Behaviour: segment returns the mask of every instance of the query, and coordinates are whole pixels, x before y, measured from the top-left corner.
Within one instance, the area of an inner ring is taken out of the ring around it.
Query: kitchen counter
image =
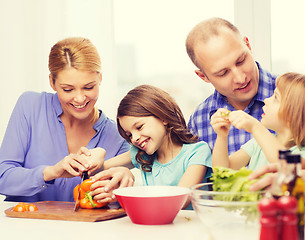
[[[185,210],[181,210],[172,224],[156,226],[141,225],[133,224],[128,216],[110,220],[97,222],[87,222],[69,221],[55,220],[35,219],[17,218],[7,217],[4,211],[9,208],[14,206],[18,203],[1,201],[0,204],[0,230],[1,236],[9,237],[11,239],[29,239],[33,240],[64,239],[109,239],[114,240],[118,239],[131,240],[141,239],[150,240],[162,239],[189,240],[210,239],[207,233],[203,230],[202,225],[195,212]]]
[[[9,237],[11,239],[35,240],[37,239],[42,240],[55,239],[59,240],[64,239],[105,239],[118,240],[116,239],[133,240],[141,239],[150,240],[161,240],[165,239],[170,240],[224,240],[222,239],[230,240],[245,239],[245,236],[237,233],[233,228],[231,233],[226,232],[225,236],[213,236],[210,230],[205,228],[198,217],[195,211],[185,210],[180,211],[172,224],[164,225],[140,225],[132,223],[128,216],[115,219],[97,222],[82,222],[74,221],[52,220],[38,219],[16,218],[9,217],[3,212],[7,209],[16,205],[16,202],[7,202],[0,198],[0,230],[1,236]],[[251,236],[247,236],[248,239],[258,240],[257,231]],[[222,232],[221,228],[217,229],[218,234]]]

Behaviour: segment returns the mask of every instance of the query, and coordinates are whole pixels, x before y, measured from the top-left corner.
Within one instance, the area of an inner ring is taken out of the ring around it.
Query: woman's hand
[[[254,184],[250,186],[250,191],[257,191],[267,187],[271,185],[274,177],[275,177],[275,174],[277,174],[277,163],[272,163],[274,164],[269,164],[262,167],[252,172],[249,176],[249,178],[250,180],[259,178],[260,176],[266,175],[260,179],[257,180]],[[267,173],[272,173],[270,174],[265,174]]]
[[[229,135],[229,131],[231,124],[229,120],[228,120],[230,113],[230,111],[224,108],[220,108],[211,116],[211,120],[210,123],[214,130],[217,134],[219,136],[227,137],[228,133]]]
[[[124,187],[128,187],[133,186],[134,182],[134,176],[128,168],[124,167],[115,167],[108,169],[98,173],[92,177],[92,178],[94,182],[91,187],[91,193],[94,197],[94,199],[99,201],[102,202],[111,202],[116,201],[116,199],[112,192],[114,189]]]
[[[49,166],[45,168],[43,172],[44,180],[49,181],[58,178],[69,178],[81,175],[83,171],[88,171],[88,176],[98,171],[102,168],[106,151],[102,148],[87,149],[86,147],[81,147],[77,153],[78,154],[70,154],[53,166]]]
[[[87,171],[89,167],[88,160],[88,156],[87,156],[83,154],[82,155],[76,154],[70,154],[64,158],[56,164],[52,166],[48,166],[44,169],[43,173],[44,179],[45,181],[49,181],[58,178],[69,178],[77,176],[80,176],[82,172]]]

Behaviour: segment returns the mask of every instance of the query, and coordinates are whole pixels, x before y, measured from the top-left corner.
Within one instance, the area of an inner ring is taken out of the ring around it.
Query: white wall
[[[305,54],[305,32],[304,28],[305,24],[304,12],[305,6],[305,0],[293,0],[289,1],[281,0],[271,0],[271,37],[272,35],[271,45],[272,70],[280,74],[289,71],[294,71],[299,72],[305,74],[305,62],[304,58]]]
[[[195,73],[196,68],[187,55],[185,47],[185,41],[188,34],[194,26],[205,19],[216,16],[221,17],[233,22],[234,20],[234,0],[190,0],[186,1],[168,0],[151,0],[147,1],[139,0],[114,0],[114,7],[115,41],[116,59],[116,63],[119,86],[119,98],[120,100],[127,91],[140,84],[151,84],[161,88],[168,92],[175,98],[183,113],[186,121],[199,103],[209,96],[214,89],[212,85],[206,83],[199,78]]]
[[[102,60],[103,81],[98,106],[105,111],[107,115],[114,118],[117,105],[121,97],[130,87],[143,82],[163,86],[173,94],[185,114],[186,120],[191,110],[213,89],[210,85],[204,83],[193,73],[194,67],[188,58],[184,46],[185,37],[190,29],[198,22],[208,17],[219,16],[234,22],[250,40],[255,58],[262,63],[263,67],[278,73],[286,71],[299,71],[304,73],[305,38],[303,10],[305,6],[304,1],[298,0],[287,1],[281,0],[190,0],[186,1],[166,0],[0,0],[0,144],[4,134],[9,117],[19,95],[26,90],[41,91],[51,91],[48,81],[48,56],[50,48],[59,40],[71,36],[83,36],[91,39],[98,49]],[[117,81],[121,81],[122,76],[129,76],[130,85],[125,85],[120,82],[118,87]],[[138,78],[134,83],[132,78]]]
[[[113,33],[112,0],[4,0],[0,0],[0,100],[1,117],[0,118],[0,144],[4,134],[9,117],[19,95],[26,90],[39,91],[51,91],[48,80],[48,56],[50,49],[57,41],[70,36],[81,36],[89,38],[98,49],[102,59],[103,77],[103,81],[101,87],[101,93],[98,106],[104,110],[106,114],[113,115],[115,110],[112,106],[114,103],[115,95],[110,92],[116,92],[116,82],[114,74]]]
[[[234,23],[239,29],[242,35],[248,37],[254,58],[257,61],[267,70],[271,71],[271,11],[270,0],[235,0],[234,7]]]

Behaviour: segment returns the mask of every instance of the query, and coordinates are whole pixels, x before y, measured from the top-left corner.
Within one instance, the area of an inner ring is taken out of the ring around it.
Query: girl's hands
[[[116,199],[112,192],[114,189],[124,187],[128,187],[133,186],[134,182],[134,176],[128,168],[124,167],[113,167],[111,168],[98,173],[92,177],[93,181],[95,181],[96,182],[92,184],[91,189],[91,195],[94,196],[94,199],[99,201],[100,202],[114,202],[117,200]]]
[[[85,155],[88,163],[88,175],[90,176],[96,173],[100,170],[101,170],[104,163],[104,160],[106,152],[103,148],[97,147],[99,148],[90,149],[90,150],[82,146],[78,152],[79,155]]]
[[[260,123],[259,121],[250,115],[241,110],[236,110],[238,111],[232,111],[229,116],[228,118],[232,125],[236,127],[238,129],[243,129],[248,132],[251,133],[253,132],[253,128],[258,124]]]
[[[210,123],[217,135],[220,136],[226,137],[228,135],[231,124],[238,129],[243,129],[248,132],[252,133],[253,132],[253,128],[260,123],[258,120],[241,110],[234,111],[230,112],[229,110],[222,108],[220,108],[212,115]]]
[[[218,136],[221,136],[226,137],[229,133],[229,131],[231,124],[229,120],[230,112],[229,110],[224,108],[219,108],[211,117],[211,122],[210,120],[211,125]]]

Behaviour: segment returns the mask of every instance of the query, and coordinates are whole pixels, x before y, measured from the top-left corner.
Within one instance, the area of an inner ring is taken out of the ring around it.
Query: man
[[[190,118],[188,125],[191,132],[198,135],[199,139],[208,143],[212,150],[217,136],[210,124],[210,117],[216,112],[218,108],[226,108],[231,111],[238,110],[242,110],[259,120],[263,112],[262,108],[264,99],[272,95],[275,88],[275,76],[262,69],[259,63],[255,62],[252,55],[249,41],[247,37],[242,38],[237,28],[229,22],[220,18],[213,18],[204,21],[195,26],[188,35],[186,42],[186,46],[187,52],[192,61],[198,69],[195,72],[202,80],[213,85],[215,89],[214,93],[198,106]],[[230,154],[240,149],[241,145],[248,141],[251,137],[251,133],[231,127],[228,139],[228,150]]]

